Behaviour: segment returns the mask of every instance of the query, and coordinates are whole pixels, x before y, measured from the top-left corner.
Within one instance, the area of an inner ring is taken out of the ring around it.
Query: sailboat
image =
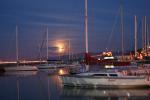
[[[39,69],[35,66],[25,65],[19,65],[19,60],[18,47],[18,26],[16,26],[16,66],[5,67],[4,69],[6,72],[9,71],[36,71]]]
[[[57,66],[57,64],[49,64],[48,61],[49,54],[48,51],[48,28],[47,26],[46,35],[46,60],[47,58],[46,64],[41,64],[36,66],[40,69],[55,69]]]
[[[67,67],[74,68],[74,66],[79,66],[79,64],[64,64],[60,63],[60,60],[53,60],[52,59],[53,63],[49,63],[48,58],[49,58],[48,47],[49,47],[48,43],[49,45],[48,40],[49,42],[48,37],[48,28],[47,26],[46,35],[46,50],[47,48],[46,52],[46,56],[47,60],[46,64],[41,64],[36,66],[41,70],[47,71],[48,69],[50,71],[51,69],[51,72],[56,72],[57,68],[62,68]],[[69,60],[70,58],[70,50],[69,52]],[[70,47],[70,41],[69,43],[69,49]],[[59,63],[58,64],[58,62],[59,62]]]
[[[89,67],[89,65],[86,65],[86,72],[81,73],[77,74],[71,74],[59,75],[60,82],[61,82],[63,86],[68,86],[79,87],[92,88],[90,87],[97,88],[129,88],[141,87],[150,86],[150,79],[145,76],[130,76],[126,74],[116,71],[107,71],[99,72],[101,71],[95,72],[90,72],[88,71]],[[88,27],[87,22],[87,4],[88,0],[85,0],[85,25],[86,41],[86,53],[88,53],[88,36],[87,31],[88,33],[87,25]]]
[[[104,54],[100,54],[103,56],[95,55],[91,55],[90,53],[86,53],[85,56],[85,60],[86,64],[95,65],[96,63],[96,65],[98,64],[103,66],[107,65],[120,66],[127,66],[131,65],[131,62],[128,60],[123,59],[125,58],[124,55],[124,36],[123,38],[124,34],[124,30],[123,17],[123,7],[122,3],[120,9],[119,7],[121,16],[121,22],[120,20],[121,24],[121,47],[122,51],[121,49],[122,52],[121,57],[119,57],[113,56],[112,51],[111,53],[111,57],[110,54],[109,55],[108,57],[108,52],[109,54],[111,52],[106,51],[104,56]]]

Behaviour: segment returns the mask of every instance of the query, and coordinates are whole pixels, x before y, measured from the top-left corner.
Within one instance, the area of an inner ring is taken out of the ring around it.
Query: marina
[[[71,0],[61,1],[57,0],[29,1],[31,0],[21,1],[16,0],[11,2],[0,1],[1,8],[0,19],[0,46],[1,44],[0,53],[0,100],[150,100],[150,47],[149,20],[150,16],[149,12],[150,8],[148,0],[144,0],[136,2],[128,0],[109,1],[107,0]]]
[[[80,99],[97,98],[101,99],[104,98],[106,99],[111,98],[127,98],[127,100],[130,100],[134,98],[137,99],[144,100],[149,98],[149,88],[144,88],[124,89],[120,89],[104,88],[100,89],[84,88],[64,87],[62,85],[59,80],[58,75],[54,74],[51,74],[51,75],[42,71],[36,72],[30,72],[30,75],[27,70],[26,72],[21,72],[19,75],[18,71],[16,74],[12,74],[7,72],[0,76],[0,89],[1,87],[0,93],[1,93],[0,97],[4,100],[14,99],[15,100],[25,99],[50,100],[65,100],[74,97],[80,100]]]
[[[34,99],[39,100],[66,100],[71,99],[76,100],[76,99],[80,100],[91,99],[107,99],[105,100],[112,99],[118,99],[116,100],[122,99],[133,100],[131,99],[142,100],[149,100],[150,97],[149,92],[150,94],[150,90],[149,88],[145,88],[123,89],[118,89],[106,88],[108,89],[102,88],[103,89],[84,88],[64,87],[61,84],[59,80],[57,75],[53,74],[49,75],[46,73],[42,71],[43,72],[39,72],[33,73],[35,72],[30,72],[30,74],[26,71],[27,72],[22,72],[21,71],[22,75],[18,73],[15,75],[16,74],[12,74],[14,75],[6,73],[0,76],[0,98],[4,100],[11,100],[9,99],[18,100],[22,100],[26,99],[30,100]]]

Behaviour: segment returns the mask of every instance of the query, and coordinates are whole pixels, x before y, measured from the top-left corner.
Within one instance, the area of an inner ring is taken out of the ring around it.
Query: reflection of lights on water
[[[64,75],[69,73],[67,69],[59,69],[58,74],[60,75]]]
[[[58,75],[64,75],[64,72],[61,68],[58,73],[60,74]]]
[[[127,96],[130,97],[130,93],[128,91]]]
[[[69,74],[69,73],[68,69],[62,68],[64,69],[59,69],[58,72],[59,75],[64,75]]]
[[[106,94],[106,91],[103,91],[104,94]]]

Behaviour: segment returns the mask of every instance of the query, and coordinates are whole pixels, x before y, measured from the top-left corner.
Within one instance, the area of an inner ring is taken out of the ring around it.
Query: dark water
[[[0,100],[150,100],[150,89],[112,89],[114,90],[108,89],[85,89],[75,88],[63,87],[60,82],[57,75],[47,74],[49,73],[41,71],[39,72],[24,72],[18,73],[20,72],[14,73],[4,73],[4,74],[0,76]]]

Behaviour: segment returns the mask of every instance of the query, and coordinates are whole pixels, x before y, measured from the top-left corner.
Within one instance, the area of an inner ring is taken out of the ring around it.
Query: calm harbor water
[[[51,71],[42,71],[36,72],[32,71],[34,72],[21,72],[5,73],[1,74],[0,79],[0,100],[150,100],[150,89],[105,89],[89,89],[65,87],[62,86],[59,80],[57,75],[50,74]]]

